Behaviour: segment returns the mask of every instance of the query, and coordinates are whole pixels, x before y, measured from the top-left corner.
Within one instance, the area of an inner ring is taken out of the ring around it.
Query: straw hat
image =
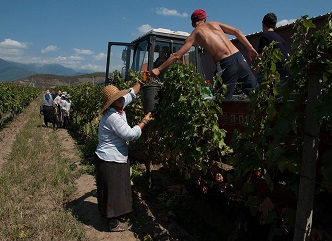
[[[121,90],[121,92],[116,86],[112,85],[108,85],[104,87],[101,92],[103,101],[104,102],[104,106],[102,110],[102,113],[116,100],[121,97],[130,92],[130,89]]]

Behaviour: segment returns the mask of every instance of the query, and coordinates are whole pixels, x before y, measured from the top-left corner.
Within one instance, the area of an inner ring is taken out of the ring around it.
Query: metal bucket
[[[159,105],[160,96],[159,92],[161,88],[161,85],[157,83],[151,83],[153,84],[148,84],[141,87],[140,92],[141,90],[142,101],[144,114],[146,114],[149,112],[154,113],[158,111]]]

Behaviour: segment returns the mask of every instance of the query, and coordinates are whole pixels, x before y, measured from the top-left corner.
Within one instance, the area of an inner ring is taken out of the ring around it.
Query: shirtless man
[[[258,87],[257,81],[244,57],[228,38],[226,34],[234,35],[247,49],[250,59],[254,58],[258,55],[256,51],[240,30],[225,24],[213,21],[206,22],[206,15],[205,11],[201,9],[196,9],[191,16],[192,26],[195,28],[185,41],[184,45],[175,53],[169,57],[166,61],[157,68],[151,70],[151,76],[157,76],[175,61],[180,60],[185,53],[188,52],[193,45],[203,47],[206,52],[211,55],[216,65],[216,74],[222,78],[223,83],[227,85],[227,92],[224,99],[231,99],[235,89],[236,82],[240,82],[244,93],[249,94],[250,90]],[[220,84],[216,86],[220,89]]]

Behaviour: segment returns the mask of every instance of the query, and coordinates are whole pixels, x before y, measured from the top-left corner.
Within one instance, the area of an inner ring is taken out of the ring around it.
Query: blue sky
[[[240,29],[245,35],[261,31],[261,22],[264,15],[269,12],[273,12],[277,14],[279,24],[291,22],[303,16],[315,17],[332,11],[332,0],[251,0],[224,1],[210,0],[140,0],[51,0],[2,0],[0,6],[0,59],[23,63],[57,63],[76,70],[87,69],[94,71],[105,71],[107,45],[108,41],[130,42],[152,28],[165,28],[177,31],[185,31],[190,33],[192,30],[190,16],[195,9],[202,8],[207,12],[208,20],[218,21]]]

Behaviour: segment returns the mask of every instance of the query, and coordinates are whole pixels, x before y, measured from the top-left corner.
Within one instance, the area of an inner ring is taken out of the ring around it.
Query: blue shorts
[[[231,99],[235,89],[237,83],[240,84],[241,88],[244,93],[248,95],[251,90],[258,87],[258,83],[256,78],[252,72],[247,62],[241,53],[242,52],[237,52],[221,60],[216,63],[216,71],[215,75],[220,76],[223,84],[227,85],[227,92],[224,99]],[[220,89],[220,84],[217,83],[216,87]]]

